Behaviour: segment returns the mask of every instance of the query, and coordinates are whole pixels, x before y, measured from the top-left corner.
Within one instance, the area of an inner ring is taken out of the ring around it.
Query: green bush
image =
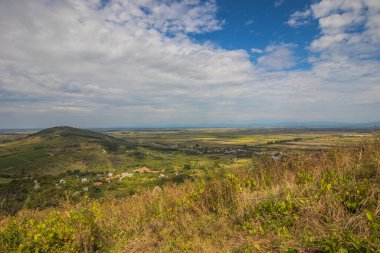
[[[12,221],[7,226],[0,228],[0,252],[11,252],[15,251],[20,252],[93,252],[103,248],[102,236],[98,227],[95,223],[93,210],[85,209],[79,209],[77,210],[72,210],[68,213],[63,213],[56,211],[50,211],[45,217],[25,219],[17,221]]]

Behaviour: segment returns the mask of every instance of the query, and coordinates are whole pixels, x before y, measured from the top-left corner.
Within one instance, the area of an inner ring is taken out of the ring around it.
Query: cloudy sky
[[[367,122],[380,120],[380,0],[274,0],[185,0],[0,0],[0,128],[47,127],[57,125],[69,125],[81,127],[106,127],[211,126],[244,125],[260,122],[313,121]]]

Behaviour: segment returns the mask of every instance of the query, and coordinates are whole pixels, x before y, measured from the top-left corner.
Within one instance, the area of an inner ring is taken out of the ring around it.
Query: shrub
[[[7,225],[0,229],[0,243],[1,241],[0,251],[9,252],[13,251],[24,252],[93,252],[101,249],[103,246],[99,229],[95,223],[95,217],[92,210],[84,209],[72,210],[67,213],[62,213],[58,211],[49,211],[46,216],[33,218],[25,218],[21,220],[13,220]]]

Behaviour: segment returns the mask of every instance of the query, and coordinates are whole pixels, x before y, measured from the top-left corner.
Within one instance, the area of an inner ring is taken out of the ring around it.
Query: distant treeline
[[[294,139],[279,140],[272,141],[268,141],[267,144],[279,144],[283,143],[292,142],[300,141],[303,139],[301,138],[292,138]]]

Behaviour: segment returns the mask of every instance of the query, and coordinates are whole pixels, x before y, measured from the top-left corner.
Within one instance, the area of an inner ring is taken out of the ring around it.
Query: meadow
[[[105,132],[110,135],[132,141],[141,145],[162,146],[171,146],[169,147],[199,145],[216,147],[237,146],[246,145],[252,147],[275,149],[300,149],[296,146],[302,146],[307,150],[315,150],[315,146],[320,149],[321,148],[357,142],[372,135],[370,129],[308,129],[280,128],[236,129],[222,129],[196,129],[158,130],[132,131],[134,130],[125,131],[119,130],[109,131]]]
[[[0,149],[0,157],[9,163],[0,162],[0,188],[3,189],[0,201],[2,210],[0,222],[0,252],[356,252],[380,252],[380,139],[377,134],[362,130],[348,131],[286,129],[246,129],[148,130],[142,131],[122,130],[107,132],[107,136],[69,129],[59,129],[35,136],[3,142],[6,148]],[[13,149],[16,154],[25,153],[30,163],[39,165],[29,172],[28,166],[23,167],[25,175],[21,176],[16,163],[6,159],[11,156]],[[44,144],[49,149],[39,148],[48,154],[40,155],[45,159],[51,159],[49,163],[27,153]],[[131,173],[131,177],[110,179],[109,174]],[[153,173],[137,173],[136,168],[149,167]],[[35,190],[33,180],[38,181],[40,187]],[[79,140],[79,146],[72,147],[74,140]],[[93,181],[104,183],[99,186],[94,186]],[[58,163],[53,162],[55,157],[61,157]],[[274,160],[273,154],[282,154]],[[17,170],[13,173],[9,165]],[[65,184],[59,183],[64,178]]]

